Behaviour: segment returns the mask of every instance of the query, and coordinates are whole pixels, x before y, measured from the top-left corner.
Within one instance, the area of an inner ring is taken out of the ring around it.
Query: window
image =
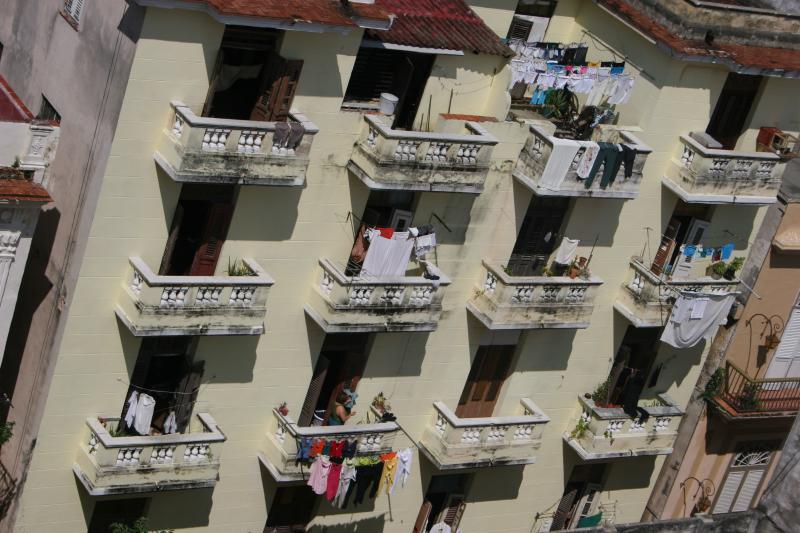
[[[557,4],[557,0],[519,0],[515,13],[521,15],[551,18],[554,12]]]
[[[61,122],[61,115],[43,94],[40,110],[36,118],[42,120],[56,122]]]
[[[743,511],[753,507],[757,502],[755,496],[764,479],[772,458],[773,452],[779,444],[775,442],[752,442],[738,445],[738,452],[730,463],[713,509],[713,514]]]
[[[85,0],[65,0],[64,5],[64,12],[72,18],[76,23],[80,22],[80,19],[84,3]]]

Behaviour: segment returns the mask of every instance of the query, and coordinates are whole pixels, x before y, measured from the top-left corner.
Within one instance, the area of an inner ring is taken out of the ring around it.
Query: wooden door
[[[703,237],[710,224],[708,221],[693,218],[690,222],[683,244],[684,246],[697,245],[701,243]],[[687,278],[691,271],[691,267],[694,257],[688,257],[683,253],[679,253],[674,263],[671,275],[675,278]]]
[[[564,198],[543,198],[534,196],[524,218],[508,265],[513,276],[526,276],[541,275],[546,267],[548,260],[558,243],[558,239],[569,204],[569,200]]]
[[[466,507],[466,503],[462,497],[453,497],[443,512],[443,522],[452,528],[450,529],[454,532],[458,531],[460,523]]]
[[[558,503],[558,504],[554,513],[550,530],[555,531],[564,529],[567,521],[570,517],[572,511],[578,494],[578,488],[575,486],[568,486]]]
[[[414,525],[413,533],[424,533],[429,520],[432,508],[432,505],[430,501],[424,501],[421,507]]]
[[[472,365],[455,414],[461,418],[488,417],[492,416],[502,386],[508,376],[515,346],[480,346]]]
[[[216,203],[211,206],[209,214],[201,244],[196,253],[190,271],[191,276],[213,276],[219,259],[222,246],[226,238],[233,212],[233,205],[226,203]]]
[[[269,62],[265,67],[262,77],[262,90],[249,119],[256,121],[271,121],[282,122],[287,120],[300,77],[303,64],[303,60],[287,60],[278,55],[273,53]]]
[[[676,244],[676,239],[680,229],[681,225],[679,220],[673,217],[669,222],[665,231],[662,237],[661,242],[657,250],[650,270],[657,275],[661,275],[667,262],[671,257]]]
[[[766,474],[773,454],[771,450],[753,444],[748,450],[737,453],[730,463],[712,511],[713,514],[744,511],[758,504],[755,497]]]
[[[178,433],[184,433],[189,427],[193,411],[194,404],[196,401],[199,389],[202,383],[202,379],[205,361],[197,361],[190,364],[187,362],[185,373],[176,390],[176,400],[175,404],[176,420],[177,429]]]

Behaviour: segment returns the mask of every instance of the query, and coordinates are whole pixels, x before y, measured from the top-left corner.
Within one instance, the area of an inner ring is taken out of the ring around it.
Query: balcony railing
[[[371,189],[382,189],[478,193],[482,191],[489,168],[493,148],[499,141],[478,123],[468,121],[464,125],[465,132],[460,134],[436,132],[422,132],[391,129],[375,116],[365,115],[365,129],[354,151],[348,168]]]
[[[638,197],[643,168],[652,149],[628,131],[611,128],[598,129],[599,133],[596,140],[601,142],[624,143],[635,147],[636,152],[631,177],[625,178],[625,165],[621,165],[614,181],[604,189],[599,188],[604,167],[599,168],[590,188],[584,186],[585,181],[577,176],[577,165],[586,150],[580,147],[572,163],[563,175],[559,175],[553,184],[541,181],[546,168],[557,163],[551,159],[555,137],[549,134],[545,128],[539,125],[531,124],[528,138],[519,158],[513,174],[516,179],[540,196],[590,197],[628,199]]]
[[[243,259],[243,263],[253,274],[242,276],[163,276],[155,274],[140,257],[131,257],[130,268],[116,311],[117,315],[135,336],[206,335],[259,335],[263,333],[268,291],[275,281],[252,259]]]
[[[187,433],[153,436],[116,437],[108,430],[117,426],[119,419],[113,418],[104,419],[90,418],[86,420],[87,429],[73,470],[90,495],[95,496],[203,488],[214,487],[218,478],[221,448],[226,438],[210,415],[201,413],[194,417]]]
[[[754,379],[730,361],[726,361],[725,374],[724,380],[714,398],[718,406],[730,417],[794,417],[800,409],[800,378],[764,379]]]
[[[301,480],[308,477],[308,468],[297,462],[298,446],[304,439],[329,441],[354,440],[358,442],[357,454],[372,455],[384,453],[392,450],[395,438],[400,429],[396,422],[385,422],[337,426],[318,426],[300,427],[290,417],[273,410],[262,451],[258,456],[263,464],[277,482],[291,482]]]
[[[564,434],[564,439],[583,460],[593,460],[652,455],[667,455],[671,453],[677,434],[677,430],[684,412],[665,394],[660,394],[656,400],[639,400],[639,412],[647,415],[632,418],[619,407],[597,407],[591,399],[579,397],[582,412],[574,427]]]
[[[775,202],[786,164],[777,155],[770,152],[747,152],[706,148],[687,135],[681,135],[679,149],[662,180],[665,186],[672,190],[684,201],[690,203],[731,204],[737,203],[756,204],[767,204]]]
[[[302,138],[296,146],[290,147],[287,142],[278,143],[275,136],[277,123],[202,117],[198,117],[189,107],[178,101],[171,102],[173,111],[155,156],[155,160],[173,180],[181,182],[291,186],[300,186],[304,184],[309,160],[309,153],[318,128],[303,115],[294,110],[289,114],[290,122],[303,125]]]
[[[459,418],[442,402],[434,402],[434,417],[424,433],[422,443],[424,452],[440,470],[498,465],[530,464],[536,461],[535,453],[540,446],[544,426],[550,419],[540,408],[529,399],[521,399],[520,414],[513,416],[498,416],[483,418]]]
[[[484,261],[483,285],[476,289],[476,294],[467,304],[469,310],[489,329],[578,328],[585,328],[589,326],[597,289],[602,283],[601,279],[593,277],[587,279],[563,277],[546,277],[542,276],[528,277],[508,275],[499,264]]]
[[[627,278],[618,294],[614,305],[615,309],[628,319],[635,327],[660,327],[666,325],[668,319],[678,291],[699,292],[710,294],[722,294],[735,293],[739,283],[737,280],[714,279],[710,277],[691,279],[671,279],[667,282],[655,274],[637,258],[632,258]]]
[[[451,280],[438,271],[439,280],[425,279],[421,274],[398,277],[362,277],[345,275],[342,269],[326,258],[319,261],[318,281],[312,292],[311,301],[305,307],[306,313],[328,333],[347,332],[428,331],[436,330],[442,309],[441,303],[446,288]]]

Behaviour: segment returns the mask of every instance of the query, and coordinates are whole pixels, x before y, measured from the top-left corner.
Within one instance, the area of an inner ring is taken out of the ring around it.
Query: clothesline
[[[159,394],[168,394],[185,395],[189,396],[199,392],[201,388],[203,388],[210,384],[210,381],[202,384],[189,392],[184,392],[164,390],[152,389],[136,385],[126,381],[121,378],[117,378],[117,381],[127,385],[139,391],[151,392]],[[211,380],[212,379],[216,376],[212,376]]]

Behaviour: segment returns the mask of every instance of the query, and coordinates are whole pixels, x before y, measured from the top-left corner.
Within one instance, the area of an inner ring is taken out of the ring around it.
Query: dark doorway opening
[[[466,497],[472,478],[472,474],[457,474],[455,475],[438,475],[431,478],[425,497],[413,529],[413,533],[426,533],[436,524],[443,522],[450,527],[453,532],[458,531],[461,519],[466,507]]]
[[[607,405],[623,407],[628,414],[638,416],[637,405],[643,391],[646,386],[658,348],[658,342],[661,335],[661,328],[639,328],[629,325],[617,352],[610,376]]]
[[[508,264],[512,276],[537,276],[542,275],[547,267],[547,261],[557,245],[570,203],[568,198],[554,198],[534,196],[530,203],[522,224]]]
[[[295,487],[281,487],[277,489],[273,502],[270,507],[264,533],[305,533],[319,498],[307,486],[297,486]]]
[[[553,516],[553,521],[549,530],[553,531],[588,527],[599,524],[597,517],[599,498],[602,488],[607,465],[603,463],[599,464],[574,466],[561,499]]]
[[[761,76],[746,75],[735,73],[729,73],[718,99],[713,113],[707,128],[706,132],[722,144],[724,149],[733,150],[737,141],[743,130],[745,122],[751,111],[763,79]]]
[[[174,215],[172,225],[159,272],[163,275],[192,276],[209,276],[214,275],[222,246],[226,238],[234,208],[235,187],[231,186],[184,184]]]

